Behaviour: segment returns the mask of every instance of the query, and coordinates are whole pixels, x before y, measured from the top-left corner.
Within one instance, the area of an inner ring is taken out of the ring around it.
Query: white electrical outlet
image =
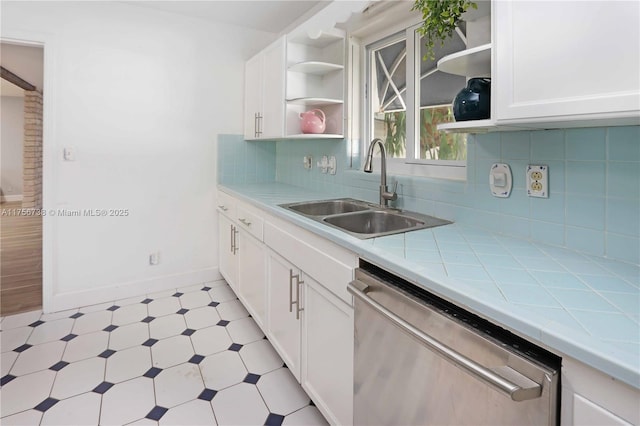
[[[309,170],[312,169],[312,156],[310,155],[308,156],[304,156],[303,159],[304,168]]]
[[[526,172],[526,181],[527,193],[529,197],[548,198],[548,166],[544,165],[528,165]]]
[[[159,256],[159,252],[154,252],[149,255],[149,265],[158,265],[160,261]]]

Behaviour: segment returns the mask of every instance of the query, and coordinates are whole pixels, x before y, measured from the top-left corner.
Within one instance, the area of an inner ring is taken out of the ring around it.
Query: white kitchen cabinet
[[[300,283],[300,270],[270,249],[268,255],[268,291],[267,308],[268,312],[267,333],[272,344],[281,356],[296,379],[300,382],[301,362],[301,314],[305,313],[298,310],[303,290]]]
[[[353,308],[327,290],[310,277],[305,276],[304,322],[303,345],[303,362],[302,385],[331,424],[348,425],[353,423],[353,380],[354,314]]]
[[[636,1],[549,1],[493,1],[494,58],[492,83],[495,87],[492,100],[495,104],[496,124],[515,124],[542,128],[564,126],[596,126],[640,123],[640,3]]]
[[[245,65],[244,136],[246,140],[265,139],[274,139],[281,138],[284,134],[284,106],[285,84],[285,37],[283,36],[253,57]]]
[[[266,251],[263,243],[244,230],[240,230],[238,238],[238,276],[239,288],[238,295],[241,300],[258,325],[262,328],[265,323],[267,282],[266,271]]]
[[[286,118],[286,136],[300,138],[342,138],[344,131],[345,71],[345,32],[340,30],[333,30],[322,34],[318,38],[312,39],[305,34],[299,35],[290,35],[287,40]],[[300,113],[313,109],[321,109],[326,117],[325,122],[326,128],[323,134],[302,134]]]
[[[640,401],[640,391],[597,370],[567,356],[563,356],[562,366],[561,425],[585,426],[620,425],[640,425],[640,411],[638,407],[638,401]]]
[[[226,280],[233,290],[237,292],[238,274],[237,242],[238,232],[235,222],[236,220],[236,200],[223,192],[218,192],[218,202],[217,206],[218,214],[218,227],[219,241],[218,245],[219,255],[219,272]]]

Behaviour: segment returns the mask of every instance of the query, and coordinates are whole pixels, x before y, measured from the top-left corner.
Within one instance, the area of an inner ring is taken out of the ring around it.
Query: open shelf
[[[337,105],[345,103],[342,99],[321,98],[315,97],[303,97],[301,98],[297,98],[287,99],[287,103],[291,104],[309,106]]]
[[[490,119],[486,119],[484,120],[476,120],[462,121],[450,123],[446,123],[438,124],[437,127],[438,130],[443,131],[450,133],[483,133],[493,131],[495,127],[494,121]]]
[[[294,72],[300,72],[308,74],[319,75],[324,75],[331,72],[340,70],[345,69],[343,65],[325,62],[317,61],[305,61],[290,66],[287,70]]]
[[[326,134],[322,133],[324,134],[297,134],[287,135],[286,138],[289,139],[343,139],[345,135],[337,134]]]
[[[471,77],[491,77],[491,43],[468,49],[446,56],[438,61],[437,66],[438,70],[444,72],[456,75]]]

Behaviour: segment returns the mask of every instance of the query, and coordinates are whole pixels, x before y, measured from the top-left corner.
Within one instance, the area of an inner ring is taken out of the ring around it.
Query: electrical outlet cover
[[[529,197],[548,198],[548,166],[544,165],[527,165],[526,176],[527,194]]]

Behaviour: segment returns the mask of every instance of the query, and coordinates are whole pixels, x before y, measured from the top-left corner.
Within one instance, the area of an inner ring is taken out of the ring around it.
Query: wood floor
[[[14,213],[21,208],[21,202],[5,202],[0,205],[0,316],[42,308],[42,216],[30,215],[18,215]]]

